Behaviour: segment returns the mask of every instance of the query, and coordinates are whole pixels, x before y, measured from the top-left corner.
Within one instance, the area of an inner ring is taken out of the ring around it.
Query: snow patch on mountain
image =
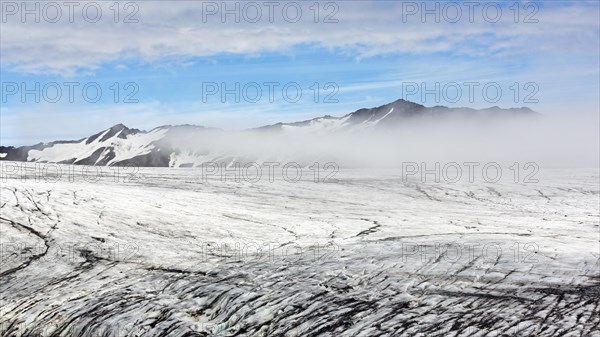
[[[155,129],[147,133],[133,133],[121,138],[125,129],[119,131],[115,133],[110,137],[106,137],[112,128],[104,131],[97,136],[88,137],[76,143],[55,144],[40,150],[30,150],[26,161],[61,163],[70,163],[79,164],[86,160],[86,164],[95,165],[100,164],[105,165],[109,165],[149,153],[155,148],[153,142],[159,140],[165,136],[167,130],[163,129]]]
[[[144,155],[149,153],[154,149],[156,149],[154,142],[158,141],[164,137],[168,131],[168,129],[161,129],[157,128],[147,133],[140,133],[131,135],[125,139],[116,139],[112,144],[114,147],[115,158],[108,163],[111,164],[130,159],[140,155]],[[160,149],[156,150],[160,152]]]

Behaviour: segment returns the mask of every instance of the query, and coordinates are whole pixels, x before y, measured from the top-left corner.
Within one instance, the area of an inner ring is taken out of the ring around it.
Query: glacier
[[[1,190],[0,243],[2,248],[0,330],[1,336],[600,336],[600,278],[599,177],[597,169],[544,169],[535,184],[517,183],[507,178],[495,183],[461,181],[456,184],[403,180],[397,170],[341,169],[333,180],[323,183],[306,177],[295,183],[279,179],[254,182],[223,180],[216,176],[203,179],[196,168],[139,168],[132,180],[107,174],[91,182],[78,175],[55,182],[3,173]]]

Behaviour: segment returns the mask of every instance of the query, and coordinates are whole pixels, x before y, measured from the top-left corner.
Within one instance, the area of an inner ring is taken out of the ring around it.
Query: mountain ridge
[[[83,165],[130,165],[160,167],[194,166],[197,162],[218,160],[232,162],[245,155],[222,149],[218,151],[219,143],[214,136],[228,133],[232,134],[236,133],[220,129],[191,124],[158,126],[148,131],[128,127],[120,123],[92,135],[78,140],[56,141],[20,147],[0,146],[0,160]],[[377,107],[359,109],[340,117],[326,115],[303,121],[279,123],[244,130],[236,132],[265,134],[280,133],[284,134],[302,132],[316,135],[343,132],[362,132],[368,130],[390,129],[406,121],[418,118],[431,118],[435,120],[451,117],[480,118],[495,118],[538,115],[527,107],[503,109],[496,106],[484,109],[460,108],[451,108],[443,106],[430,107],[400,99]]]

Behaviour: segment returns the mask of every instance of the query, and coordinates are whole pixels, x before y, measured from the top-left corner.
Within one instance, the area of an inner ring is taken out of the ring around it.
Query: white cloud
[[[513,23],[512,13],[505,9],[503,17],[497,24],[487,23],[476,15],[476,23],[470,23],[465,17],[456,24],[431,22],[423,23],[415,16],[409,17],[406,23],[402,22],[402,4],[389,2],[385,4],[368,1],[337,2],[339,10],[335,16],[340,23],[313,23],[314,12],[307,7],[313,2],[303,4],[303,16],[298,23],[289,23],[282,20],[281,13],[276,11],[275,22],[270,24],[265,12],[259,23],[232,22],[232,15],[227,23],[215,22],[203,23],[202,2],[190,1],[160,2],[135,2],[140,7],[136,16],[138,23],[113,23],[113,11],[108,8],[113,3],[103,2],[103,16],[98,23],[87,23],[75,14],[75,23],[69,23],[66,11],[59,23],[32,23],[33,16],[28,18],[28,23],[21,23],[18,16],[7,16],[7,23],[2,23],[2,68],[23,73],[72,75],[76,73],[93,71],[105,63],[132,60],[157,63],[165,60],[217,55],[221,53],[254,54],[265,52],[291,52],[292,48],[302,45],[312,45],[364,57],[390,53],[421,53],[448,52],[458,54],[501,57],[563,54],[592,55],[598,53],[598,6],[572,6],[563,8],[542,8],[536,16],[540,23]],[[320,20],[332,9],[325,11],[321,2]],[[120,15],[121,21],[125,13],[122,8]]]

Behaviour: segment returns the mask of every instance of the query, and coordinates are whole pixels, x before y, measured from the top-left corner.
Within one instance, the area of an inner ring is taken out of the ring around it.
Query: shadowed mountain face
[[[290,133],[319,134],[361,133],[376,130],[389,130],[414,120],[428,120],[432,122],[454,118],[478,119],[486,121],[498,118],[532,116],[537,114],[528,108],[504,109],[496,107],[479,110],[467,108],[450,108],[442,106],[428,107],[404,100],[398,100],[388,104],[368,109],[361,109],[341,117],[324,116],[310,120],[291,123],[279,123],[239,132],[230,132],[193,125],[163,126],[147,131],[132,129],[120,124],[83,139],[71,141],[59,141],[19,147],[0,146],[0,160],[85,165],[131,165],[149,167],[191,167],[207,161],[217,161],[230,162],[246,157],[253,159],[251,155],[239,152],[231,152],[229,148],[222,148],[219,140],[230,135],[249,134],[258,135],[273,134],[284,137]]]

